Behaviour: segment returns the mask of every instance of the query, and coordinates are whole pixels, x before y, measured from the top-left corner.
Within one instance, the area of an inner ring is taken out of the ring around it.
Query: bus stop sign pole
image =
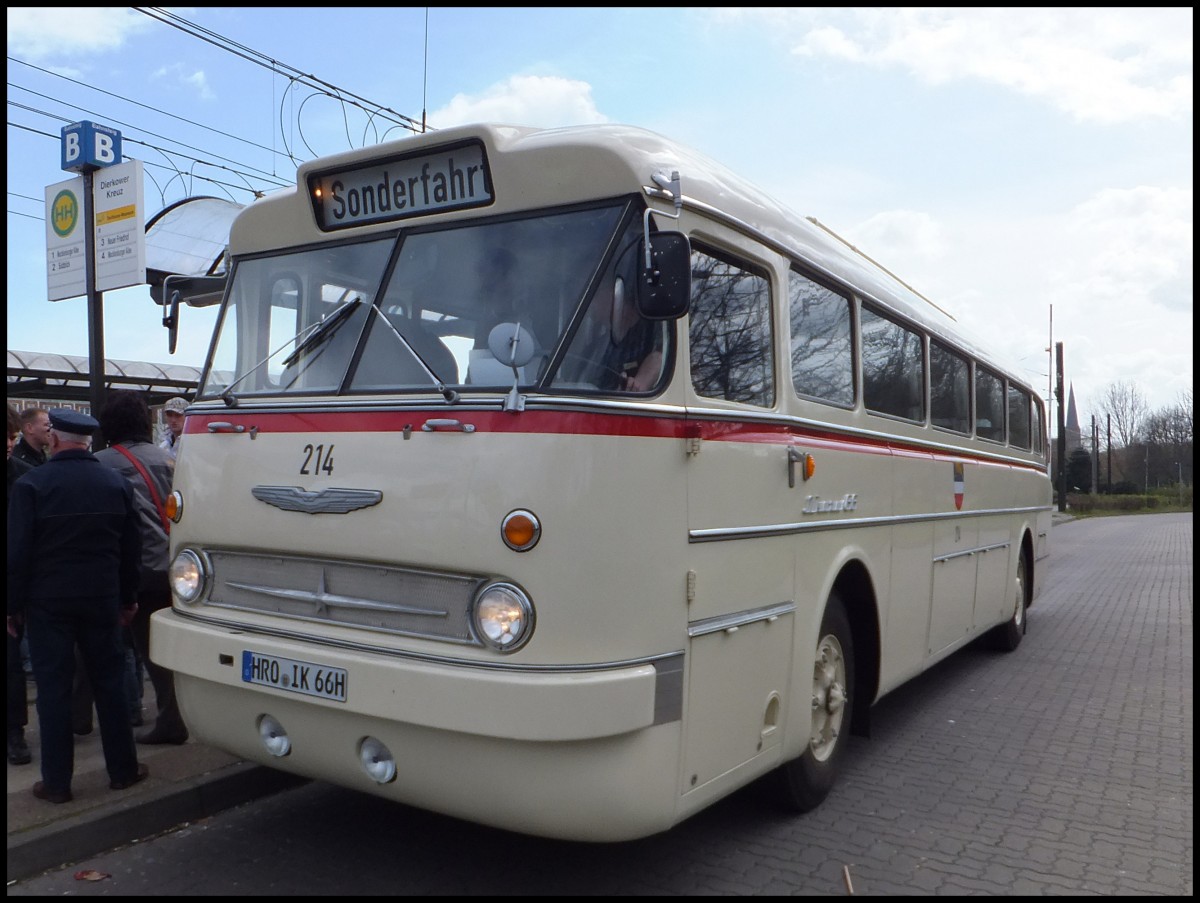
[[[84,187],[82,192],[85,284],[88,307],[90,404],[92,416],[99,418],[105,399],[105,365],[103,323],[103,293],[97,289],[95,250],[95,229],[94,174],[97,170],[120,163],[122,159],[121,136],[119,131],[82,120],[62,128],[61,169],[82,174]],[[93,440],[93,449],[104,447],[103,437],[98,435]]]

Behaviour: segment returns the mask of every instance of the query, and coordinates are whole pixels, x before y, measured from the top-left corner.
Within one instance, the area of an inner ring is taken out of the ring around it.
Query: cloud
[[[554,127],[607,122],[607,118],[596,109],[589,83],[555,76],[516,75],[485,89],[482,93],[473,95],[461,93],[454,96],[446,106],[432,113],[428,119],[436,128],[443,128],[472,122],[489,121],[541,127]]]
[[[762,21],[777,35],[790,36],[794,56],[838,60],[881,68],[901,68],[927,83],[939,85],[962,80],[975,80],[998,85],[1049,103],[1078,120],[1112,124],[1147,118],[1181,119],[1191,114],[1193,106],[1193,9],[1179,8],[1069,9],[1004,8],[748,10],[742,14],[722,10],[720,20]]]
[[[902,210],[885,212],[873,216],[854,228],[856,243],[861,241],[863,246],[885,247],[898,259],[925,262],[936,262],[946,253],[947,246],[941,226],[929,214],[913,211]]]
[[[8,7],[7,12],[7,51],[32,61],[57,61],[73,55],[120,50],[128,37],[154,25],[154,20],[129,8],[23,8]]]
[[[153,73],[152,78],[173,85],[179,85],[192,90],[203,100],[214,100],[216,96],[209,86],[206,75],[201,69],[187,74],[182,64],[177,63],[170,66],[164,66]]]
[[[1191,312],[1193,303],[1193,193],[1191,189],[1170,189],[1154,187],[1139,187],[1125,190],[1107,189],[1076,207],[1071,213],[1068,229],[1076,238],[1076,246],[1092,248],[1091,254],[1079,257],[1086,263],[1091,282],[1123,304],[1153,303],[1168,309]]]

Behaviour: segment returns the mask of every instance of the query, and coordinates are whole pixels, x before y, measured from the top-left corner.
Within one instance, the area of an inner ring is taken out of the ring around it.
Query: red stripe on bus
[[[429,420],[438,432],[454,431],[456,423],[473,426],[475,432],[486,433],[620,436],[654,438],[697,438],[709,441],[739,442],[797,446],[801,450],[822,449],[857,453],[927,457],[937,460],[964,460],[1010,466],[1009,462],[995,462],[969,451],[931,449],[893,438],[849,437],[832,431],[751,421],[692,419],[612,412],[580,411],[526,411],[515,414],[497,411],[472,411],[450,409],[429,411],[348,411],[221,413],[188,415],[184,433],[206,433],[210,423],[224,423],[263,433],[402,433],[406,428],[418,433]],[[1043,469],[1037,462],[1011,462],[1015,466]]]

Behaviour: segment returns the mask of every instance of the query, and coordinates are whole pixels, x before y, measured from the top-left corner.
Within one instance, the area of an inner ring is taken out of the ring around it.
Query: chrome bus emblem
[[[261,501],[283,510],[312,514],[329,513],[341,514],[378,504],[382,498],[382,491],[333,488],[311,492],[295,486],[256,486],[251,491],[253,496]]]

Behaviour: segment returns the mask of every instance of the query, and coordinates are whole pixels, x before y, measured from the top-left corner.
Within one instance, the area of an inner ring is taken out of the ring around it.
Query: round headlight
[[[484,587],[477,596],[473,608],[473,619],[476,635],[481,642],[494,649],[507,652],[517,649],[527,641],[533,630],[534,615],[533,606],[527,595],[518,587],[510,583],[493,583]]]
[[[190,603],[196,601],[202,593],[207,575],[201,556],[189,548],[180,551],[170,565],[168,576],[173,593],[184,603]]]

